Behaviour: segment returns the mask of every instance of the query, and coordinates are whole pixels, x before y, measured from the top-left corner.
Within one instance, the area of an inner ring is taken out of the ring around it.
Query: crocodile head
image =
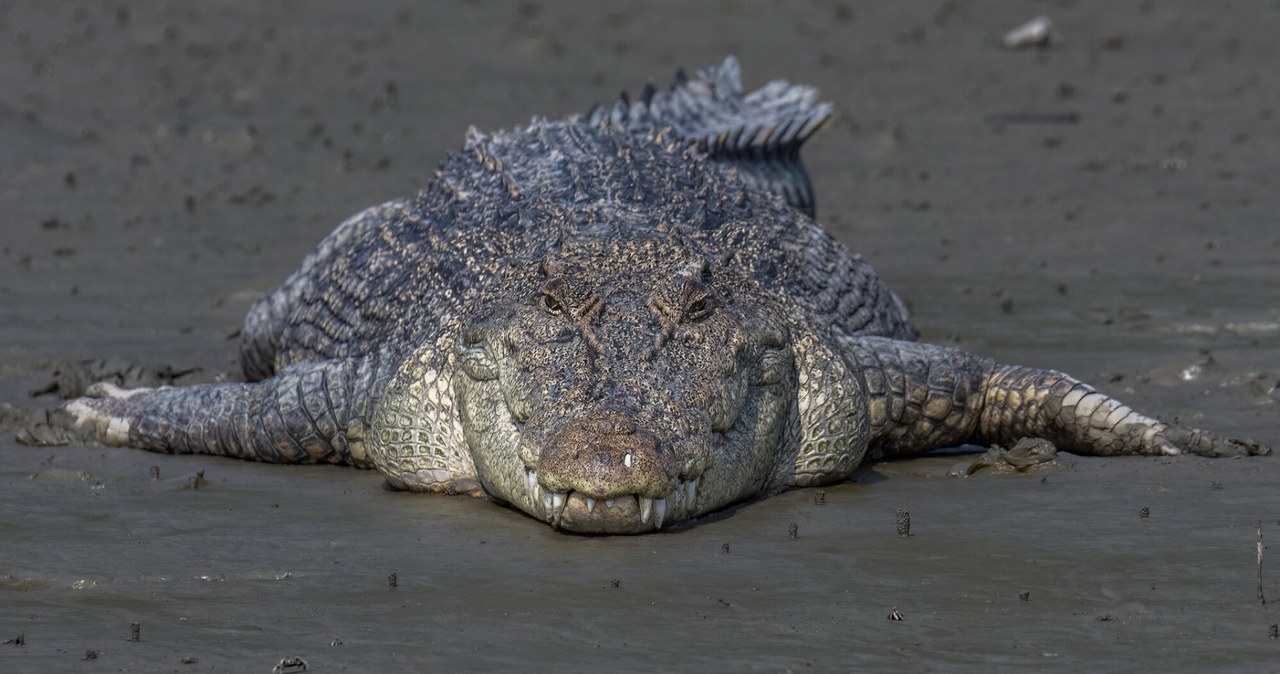
[[[558,248],[522,274],[515,291],[492,303],[463,330],[456,355],[461,375],[454,380],[465,439],[487,493],[564,530],[588,533],[634,533],[647,531],[717,509],[765,490],[776,471],[778,449],[792,424],[797,377],[786,326],[772,306],[749,290],[725,265],[691,255],[661,239],[623,243],[593,243]]]

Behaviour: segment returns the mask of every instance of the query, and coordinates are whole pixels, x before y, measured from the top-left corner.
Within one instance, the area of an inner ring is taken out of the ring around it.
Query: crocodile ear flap
[[[464,374],[471,379],[477,381],[494,381],[500,376],[497,363],[481,345],[459,347],[457,355],[457,363]]]

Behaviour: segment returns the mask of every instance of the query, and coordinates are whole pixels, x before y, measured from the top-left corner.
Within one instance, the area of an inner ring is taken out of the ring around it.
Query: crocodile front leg
[[[366,359],[299,364],[285,369],[265,381],[243,384],[219,384],[127,390],[103,383],[88,388],[86,396],[70,401],[49,413],[48,423],[21,434],[18,440],[33,444],[58,444],[69,441],[136,447],[158,452],[207,454],[278,463],[332,463],[374,468],[367,454],[364,433],[370,413],[393,368],[387,359],[374,356]]]
[[[1220,437],[1196,429],[1165,423],[1144,415],[1071,376],[1055,371],[1003,364],[955,349],[881,338],[849,338],[842,345],[865,381],[871,429],[871,457],[919,454],[928,450],[968,443],[1009,445],[1025,437],[1045,438],[1068,452],[1100,455],[1192,453],[1207,456],[1233,456],[1270,453],[1270,448],[1253,441]]]

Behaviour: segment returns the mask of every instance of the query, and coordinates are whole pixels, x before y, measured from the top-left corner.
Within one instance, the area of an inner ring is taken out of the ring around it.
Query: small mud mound
[[[87,387],[95,383],[106,381],[123,388],[152,387],[196,383],[203,380],[203,370],[196,368],[179,369],[167,364],[155,364],[141,363],[125,359],[91,359],[75,361],[66,360],[50,363],[46,368],[52,370],[49,383],[28,392],[32,397],[52,395],[62,399],[68,399],[80,396]]]
[[[37,416],[35,412],[14,405],[9,403],[0,403],[0,431],[12,431],[28,427],[37,420]]]

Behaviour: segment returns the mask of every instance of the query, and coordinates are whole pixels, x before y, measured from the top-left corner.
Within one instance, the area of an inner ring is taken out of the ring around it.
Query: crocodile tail
[[[633,100],[624,92],[612,105],[598,106],[579,120],[592,124],[613,124],[652,133],[667,129],[682,139],[696,143],[709,157],[727,168],[735,169],[745,182],[780,195],[792,205],[813,216],[814,200],[811,184],[799,156],[800,146],[831,116],[832,104],[817,101],[817,89],[777,79],[750,93],[743,92],[738,61],[730,55],[719,65],[700,70],[692,79],[679,70],[668,90],[659,90],[650,85],[644,89],[638,100]]]

